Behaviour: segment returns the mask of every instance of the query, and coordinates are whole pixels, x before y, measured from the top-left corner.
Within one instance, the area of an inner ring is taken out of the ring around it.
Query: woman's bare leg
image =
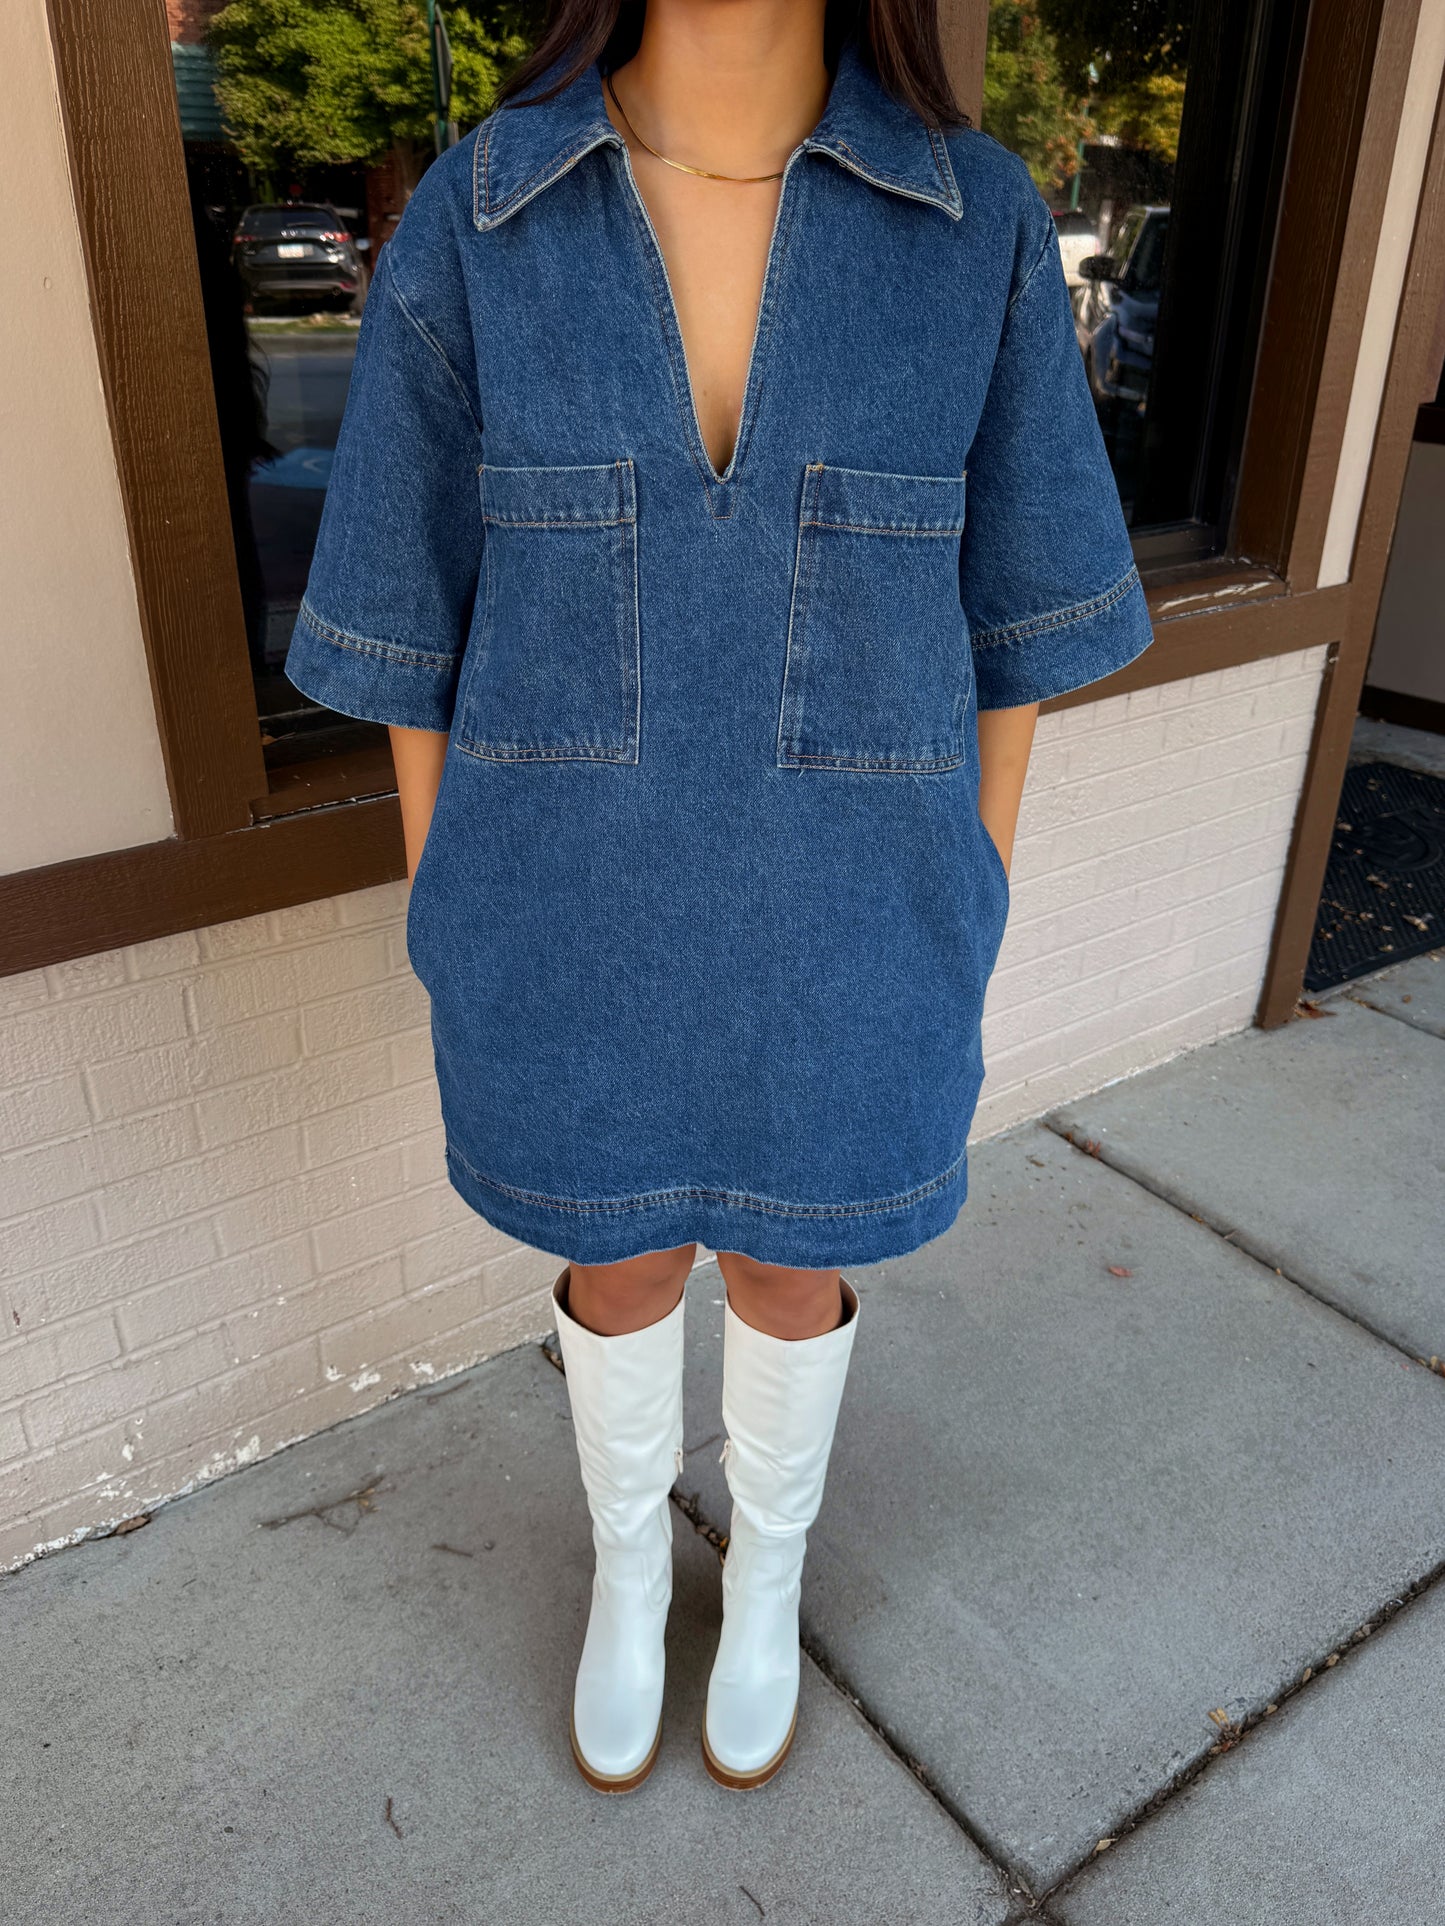
[[[787,1340],[801,1340],[823,1335],[843,1323],[845,1310],[840,1271],[796,1269],[765,1264],[739,1253],[717,1252],[732,1310],[747,1324],[769,1336]]]
[[[571,1263],[567,1299],[568,1313],[579,1323],[599,1336],[616,1336],[638,1331],[665,1318],[677,1305],[696,1256],[695,1243],[665,1251],[653,1252],[612,1264],[587,1266]]]

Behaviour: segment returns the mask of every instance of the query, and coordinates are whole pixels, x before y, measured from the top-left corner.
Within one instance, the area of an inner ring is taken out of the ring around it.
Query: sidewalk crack
[[[1445,1366],[1440,1358],[1421,1356],[1364,1317],[1325,1296],[1321,1291],[1273,1262],[1271,1257],[1244,1228],[1227,1224],[1203,1208],[1192,1208],[1126,1163],[1109,1154],[1099,1139],[1089,1137],[1045,1116],[1038,1121],[1078,1152],[1092,1158],[1214,1234],[1308,1298],[1395,1352],[1398,1356],[1434,1375],[1445,1377]]]
[[[1326,1654],[1307,1665],[1262,1706],[1238,1720],[1221,1723],[1219,1740],[1179,1770],[1112,1829],[1107,1849],[1113,1851],[1121,1842],[1203,1776],[1215,1760],[1247,1741],[1255,1730],[1278,1713],[1290,1701],[1331,1672],[1445,1576],[1445,1560],[1386,1601],[1335,1644]],[[1101,1853],[1098,1846],[1048,1888],[1043,1898],[1051,1901],[1078,1879]]]

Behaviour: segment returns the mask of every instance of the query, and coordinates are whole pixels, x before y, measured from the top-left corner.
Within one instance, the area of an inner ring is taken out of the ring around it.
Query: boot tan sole
[[[739,1773],[721,1764],[712,1752],[708,1742],[705,1723],[702,1732],[702,1745],[705,1767],[714,1781],[728,1789],[739,1790],[753,1790],[768,1782],[781,1768],[790,1752],[796,1731],[797,1705],[785,1741],[773,1758],[762,1767],[750,1773]]]
[[[660,1720],[649,1754],[638,1768],[626,1775],[609,1775],[598,1773],[586,1760],[580,1749],[574,1725],[569,1723],[570,1741],[574,1760],[583,1778],[594,1790],[606,1794],[623,1794],[633,1790],[645,1781],[653,1769],[658,1755],[662,1733],[662,1725]]]

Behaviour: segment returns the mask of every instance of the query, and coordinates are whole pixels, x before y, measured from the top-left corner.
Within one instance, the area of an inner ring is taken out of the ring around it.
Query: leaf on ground
[[[122,1521],[115,1526],[111,1535],[125,1535],[146,1525],[151,1521],[151,1515],[147,1512],[134,1515]]]
[[[1335,1011],[1322,1006],[1307,998],[1300,998],[1295,1007],[1295,1016],[1312,1019],[1324,1017],[1332,1017],[1336,1015]]]
[[[1114,1265],[1107,1266],[1110,1275],[1117,1277],[1124,1278],[1132,1277],[1133,1273],[1132,1269],[1125,1267]]]

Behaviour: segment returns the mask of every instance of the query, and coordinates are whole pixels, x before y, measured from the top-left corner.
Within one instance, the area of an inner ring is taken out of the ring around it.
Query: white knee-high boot
[[[708,1689],[703,1735],[704,1760],[715,1781],[745,1790],[765,1783],[781,1766],[793,1742],[799,1684],[799,1601],[807,1532],[817,1515],[859,1316],[858,1294],[844,1281],[846,1322],[819,1337],[788,1342],[765,1334],[744,1323],[728,1305],[725,1311],[723,1414],[727,1439],[723,1456],[733,1505],[723,1573],[723,1629]]]
[[[639,1332],[603,1337],[575,1322],[566,1307],[570,1267],[553,1284],[553,1304],[584,1486],[589,1500],[596,1560],[589,1619],[574,1690],[571,1737],[573,1753],[583,1775],[598,1791],[627,1792],[648,1777],[660,1743],[664,1669],[664,1633],[672,1590],[672,1523],[669,1493],[681,1465],[684,1296],[670,1314]]]

